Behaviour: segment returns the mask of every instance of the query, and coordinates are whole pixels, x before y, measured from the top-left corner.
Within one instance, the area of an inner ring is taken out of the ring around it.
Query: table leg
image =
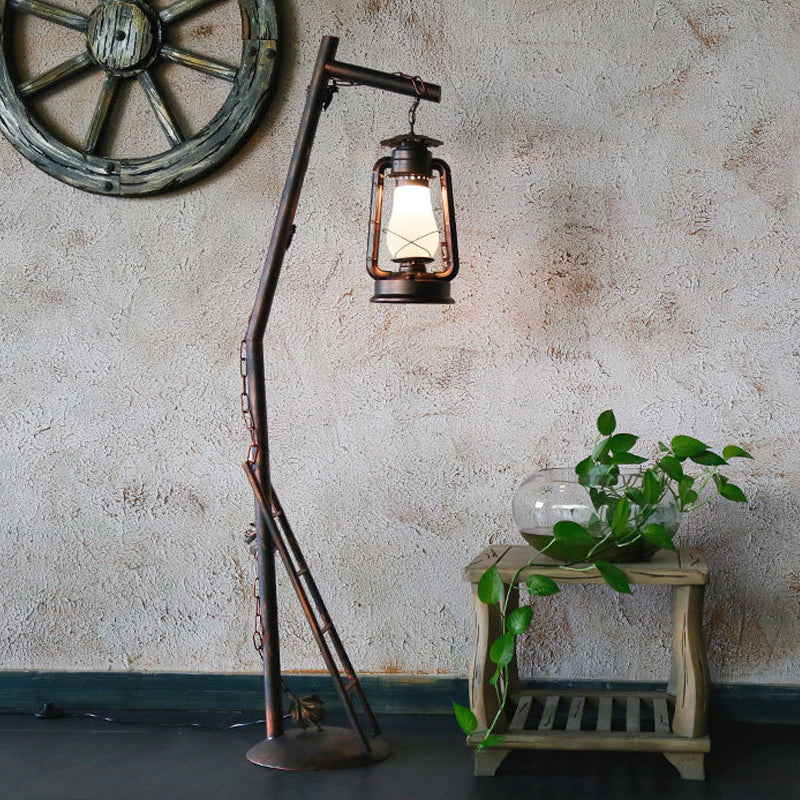
[[[704,586],[698,585],[675,586],[673,593],[673,665],[668,692],[676,697],[673,721],[673,734],[694,738],[706,735],[710,685],[702,628],[702,613],[704,593]],[[664,754],[678,769],[683,778],[703,780],[703,754],[672,754]]]
[[[479,598],[477,592],[477,584],[472,584],[473,599],[476,627],[472,669],[469,684],[471,708],[477,719],[479,730],[486,730],[496,716],[499,706],[495,688],[489,683],[497,667],[490,659],[489,654],[492,643],[503,633],[501,615],[497,606],[484,604]],[[475,752],[475,775],[494,775],[501,762],[510,751],[501,747],[492,747],[485,750]],[[516,656],[508,666],[509,682],[509,694],[518,689],[518,676]],[[508,614],[518,606],[518,588],[514,587],[509,590]],[[505,716],[501,715],[495,727],[494,733],[501,733],[509,727]]]
[[[673,646],[672,651],[671,666],[666,695],[674,701],[676,692],[676,688],[678,680],[677,661],[677,649]],[[673,596],[674,594],[674,586],[673,588]]]
[[[669,752],[663,754],[667,760],[675,766],[683,780],[705,780],[704,763],[705,753],[683,753]]]

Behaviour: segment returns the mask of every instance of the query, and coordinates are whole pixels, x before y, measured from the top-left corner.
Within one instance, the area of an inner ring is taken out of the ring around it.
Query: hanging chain
[[[254,625],[252,639],[254,647],[263,661],[263,624],[260,611],[261,607],[261,603],[258,586],[258,577],[256,576],[253,586],[253,594],[255,602]]]
[[[246,341],[244,338],[240,344],[239,356],[240,362],[240,373],[242,380],[242,389],[240,397],[241,410],[244,421],[245,427],[249,433],[251,442],[247,454],[247,463],[253,465],[258,461],[259,449],[252,409],[251,400],[248,391],[248,375],[246,351]]]
[[[246,349],[246,338],[240,342],[239,355],[239,363],[242,386],[240,397],[240,405],[245,427],[250,435],[250,443],[247,454],[247,463],[252,466],[257,462],[259,450],[254,421],[250,396],[248,390],[248,375]],[[252,641],[255,649],[263,660],[263,625],[261,615],[261,604],[258,583],[258,576],[256,575],[253,586],[253,595],[255,602],[254,623]],[[257,558],[256,528],[255,523],[251,523],[245,531],[245,542],[252,555]]]
[[[416,96],[409,110],[408,115],[411,135],[415,133],[415,129],[417,112],[421,99],[427,94],[427,87],[423,80],[420,76],[413,76],[400,72],[396,72],[395,75],[409,79],[412,83],[413,88]]]

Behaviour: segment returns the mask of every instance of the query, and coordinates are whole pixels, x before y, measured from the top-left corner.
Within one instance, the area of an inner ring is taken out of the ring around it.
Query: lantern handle
[[[367,254],[367,272],[374,280],[389,278],[391,273],[378,266],[380,241],[380,226],[382,213],[385,173],[391,169],[392,158],[387,156],[378,160],[373,167],[373,181],[371,203],[371,214],[368,237]]]
[[[448,164],[441,159],[434,158],[431,163],[432,169],[439,173],[440,181],[442,215],[444,223],[444,241],[440,243],[442,247],[442,259],[445,264],[445,269],[434,274],[438,280],[452,281],[459,272],[459,260],[451,172]]]

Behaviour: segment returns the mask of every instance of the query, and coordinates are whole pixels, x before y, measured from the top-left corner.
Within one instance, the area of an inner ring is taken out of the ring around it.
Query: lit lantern
[[[392,155],[378,160],[373,169],[373,182],[367,263],[367,271],[376,282],[372,302],[417,303],[453,303],[450,293],[450,281],[456,276],[459,266],[450,169],[443,160],[433,158],[429,148],[439,146],[442,142],[412,133],[381,141],[381,146],[392,148]],[[378,266],[385,183],[387,177],[394,181],[391,215],[385,229],[386,245],[395,268],[389,271]],[[436,223],[431,195],[431,186],[434,181],[441,194],[442,225]],[[437,255],[442,269],[429,271],[429,266],[437,261]]]

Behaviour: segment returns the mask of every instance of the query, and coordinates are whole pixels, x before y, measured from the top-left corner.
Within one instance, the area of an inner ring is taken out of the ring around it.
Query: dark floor
[[[0,716],[0,799],[5,800],[246,800],[362,800],[407,800],[510,800],[536,798],[551,800],[634,800],[668,798],[731,800],[776,800],[800,798],[800,728],[762,725],[725,726],[712,731],[712,752],[708,758],[706,782],[684,782],[659,754],[606,754],[551,752],[517,752],[508,757],[495,778],[473,778],[471,757],[452,718],[437,716],[384,716],[381,721],[394,753],[388,760],[372,767],[319,773],[286,773],[252,766],[244,754],[263,735],[261,726],[222,730],[154,727],[144,721],[179,719],[174,712],[158,717],[124,712],[127,724],[84,718],[37,720],[30,716]],[[236,723],[240,717],[198,714],[179,717],[210,725]]]

